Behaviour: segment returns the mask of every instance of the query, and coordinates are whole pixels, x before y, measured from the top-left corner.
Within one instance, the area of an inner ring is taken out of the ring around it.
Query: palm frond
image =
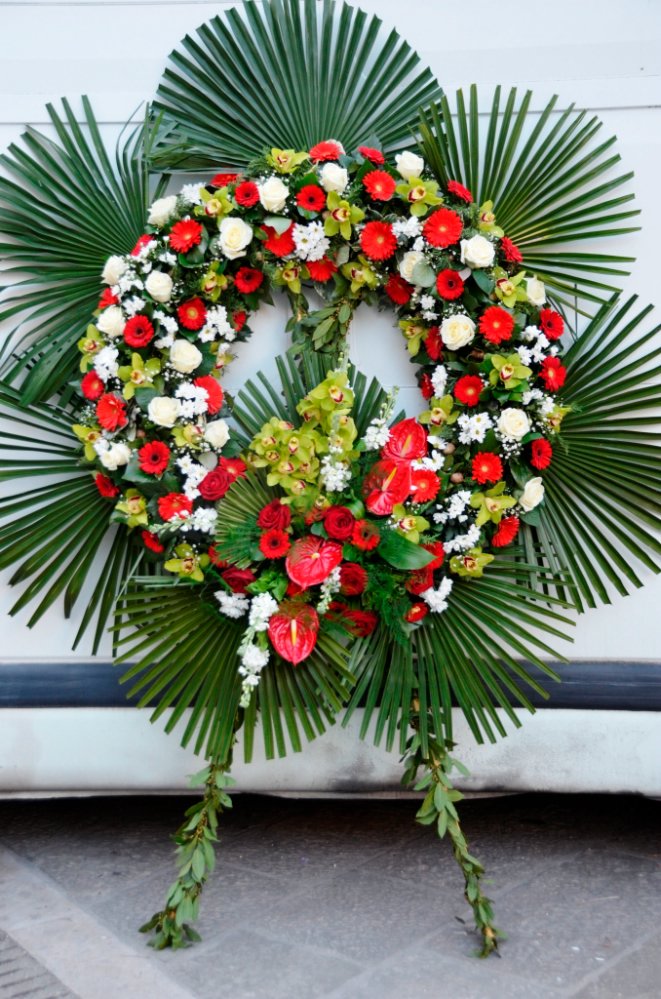
[[[36,605],[27,625],[31,628],[55,601],[62,597],[66,617],[70,616],[87,579],[95,580],[73,647],[93,624],[92,652],[96,653],[113,610],[116,596],[139,556],[129,532],[110,524],[111,505],[99,495],[89,471],[81,469],[77,442],[71,431],[72,416],[56,405],[39,403],[23,409],[18,390],[0,383],[0,416],[6,429],[0,430],[0,481],[29,479],[29,487],[0,499],[0,569],[13,568],[10,585],[23,585],[23,592],[10,611],[12,615],[31,603]],[[103,549],[111,538],[110,552]]]
[[[660,324],[648,329],[642,326],[652,307],[634,313],[635,296],[622,303],[615,299],[603,306],[565,356],[569,374],[561,396],[573,408],[563,421],[550,468],[544,473],[545,501],[539,509],[538,527],[532,528],[541,540],[552,538],[558,556],[571,573],[576,586],[576,602],[579,610],[610,602],[609,587],[624,595],[643,584],[641,570],[660,571],[661,537],[661,437],[658,420],[661,397],[659,350]]]
[[[1,366],[6,380],[21,385],[21,400],[26,404],[51,397],[74,375],[79,357],[75,344],[83,334],[100,296],[100,273],[108,255],[129,253],[143,229],[152,186],[146,164],[153,128],[146,122],[120,136],[113,158],[105,147],[89,99],[82,97],[83,125],[79,124],[71,105],[63,99],[61,114],[51,104],[46,107],[57,137],[52,139],[30,127],[0,158],[6,176],[0,178],[0,252],[12,261],[3,273],[5,295],[0,305],[0,320],[13,324],[0,353]],[[158,196],[166,179],[161,177],[152,196]]]
[[[639,229],[630,222],[639,212],[629,206],[635,196],[625,188],[633,173],[618,173],[619,155],[614,150],[615,136],[602,141],[597,137],[602,124],[597,117],[571,107],[559,111],[555,95],[538,116],[530,111],[532,93],[528,90],[520,101],[514,87],[504,96],[499,85],[495,90],[484,135],[481,125],[477,88],[473,84],[467,97],[459,89],[454,107],[445,95],[437,105],[421,113],[421,151],[441,185],[454,178],[469,187],[479,205],[492,200],[498,223],[523,252],[524,266],[544,281],[556,305],[565,311],[579,303],[590,311],[620,290],[618,283],[634,258],[593,251],[577,252],[577,242],[623,235]]]
[[[153,162],[158,166],[198,169],[222,165],[244,166],[265,148],[274,146],[305,150],[322,139],[337,138],[348,151],[376,136],[388,151],[408,146],[416,129],[418,108],[440,98],[441,91],[430,71],[422,67],[416,52],[393,31],[385,33],[379,18],[334,0],[267,0],[259,5],[249,0],[240,9],[232,8],[198,28],[172,52],[157,93],[155,105],[164,115],[160,141],[154,151]]]

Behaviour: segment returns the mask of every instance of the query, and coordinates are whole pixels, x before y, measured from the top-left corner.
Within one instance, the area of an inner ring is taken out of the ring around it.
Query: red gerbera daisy
[[[203,228],[201,224],[192,219],[186,219],[176,222],[170,231],[170,245],[176,252],[184,254],[200,243],[203,231]]]
[[[502,462],[499,456],[490,452],[479,452],[473,457],[472,464],[472,478],[480,484],[500,481],[503,475],[503,469]]]
[[[326,206],[326,195],[323,189],[319,186],[315,184],[306,184],[298,192],[296,196],[296,202],[299,207],[307,211],[316,212],[323,210]]]
[[[452,194],[468,203],[473,201],[472,193],[464,186],[458,182],[450,179],[447,184],[447,191]]]
[[[98,304],[98,308],[102,310],[112,305],[117,305],[119,301],[116,295],[113,294],[112,290],[108,286],[103,292]]]
[[[440,489],[440,482],[436,473],[429,469],[418,469],[411,472],[411,501],[415,503],[425,503],[434,499],[437,495]]]
[[[389,298],[397,305],[405,305],[410,301],[413,291],[413,286],[398,274],[391,274],[389,277],[384,289]]]
[[[141,536],[145,547],[158,554],[162,553],[165,550],[157,535],[152,532],[145,530],[141,530]]]
[[[557,340],[564,334],[564,321],[561,315],[555,311],[549,308],[540,310],[540,325],[542,330],[549,340]]]
[[[429,374],[425,373],[420,378],[419,387],[423,398],[427,400],[432,398],[434,395],[434,387]]]
[[[185,328],[192,331],[200,330],[204,325],[206,321],[206,308],[202,300],[198,296],[181,304],[177,310],[177,314],[180,324]]]
[[[363,157],[376,165],[383,165],[385,162],[385,158],[382,152],[376,148],[364,146],[359,146],[358,151]]]
[[[524,260],[522,254],[518,247],[507,237],[503,237],[501,240],[501,248],[507,261],[513,263],[520,263]]]
[[[362,519],[357,521],[354,526],[351,539],[351,543],[360,550],[367,551],[375,549],[378,545],[380,541],[380,533],[378,527],[370,521]]]
[[[319,283],[324,283],[331,279],[338,269],[336,265],[326,257],[316,261],[307,261],[306,264],[309,275],[312,280]]]
[[[155,475],[159,475],[163,473],[168,465],[171,452],[165,443],[157,441],[147,443],[140,448],[138,452],[139,467],[144,473]]]
[[[229,458],[221,457],[217,465],[226,472],[232,481],[244,476],[247,469],[247,466],[244,461],[239,458]]]
[[[113,432],[125,426],[128,421],[126,414],[126,405],[123,399],[111,393],[106,393],[99,398],[96,407],[96,412],[97,420],[103,429]]]
[[[462,232],[463,224],[459,215],[450,209],[440,208],[433,212],[423,225],[423,236],[432,246],[444,248],[449,246],[458,241]]]
[[[431,360],[437,361],[441,359],[442,355],[442,349],[443,345],[439,327],[433,325],[429,330],[424,340],[425,348]]]
[[[360,236],[360,245],[366,256],[373,260],[385,260],[389,258],[395,253],[397,246],[397,240],[391,225],[384,222],[372,221],[365,225]]]
[[[124,328],[123,335],[125,342],[130,346],[136,348],[141,348],[146,346],[154,338],[154,328],[147,316],[137,315],[127,321]]]
[[[138,256],[142,248],[152,241],[154,237],[150,234],[142,234],[138,239],[134,247],[131,252],[131,256]]]
[[[119,495],[120,490],[109,477],[101,473],[96,473],[94,480],[95,484],[101,496],[112,499]]]
[[[363,184],[373,201],[387,201],[391,199],[394,194],[397,185],[395,180],[387,171],[374,170],[365,175],[363,179]]]
[[[531,442],[531,453],[530,464],[535,468],[539,470],[544,470],[551,464],[553,452],[551,444],[544,438],[537,438]]]
[[[464,282],[460,275],[457,271],[450,269],[446,269],[438,273],[436,280],[436,288],[440,297],[447,300],[454,300],[462,296],[464,289]]]
[[[325,140],[314,145],[309,151],[310,158],[314,162],[319,162],[331,160],[337,160],[340,156],[344,154],[344,148],[337,140]]]
[[[405,620],[409,623],[415,623],[423,619],[428,614],[429,609],[425,603],[421,602],[415,602],[405,614]]]
[[[239,175],[236,173],[218,173],[210,180],[210,186],[220,188],[228,185],[236,181]]]
[[[553,356],[545,358],[543,362],[538,376],[543,380],[548,390],[553,392],[559,390],[563,385],[566,379],[567,369],[562,364],[560,358]]]
[[[281,530],[277,529],[270,529],[263,533],[259,540],[259,548],[262,553],[268,559],[272,559],[279,558],[287,554],[291,546],[291,542],[288,534]]]
[[[259,289],[263,282],[264,276],[260,270],[244,266],[239,268],[235,276],[235,284],[238,291],[243,294],[249,294]]]
[[[259,191],[257,185],[251,181],[245,181],[237,185],[234,193],[234,197],[236,201],[240,206],[248,208],[255,206],[259,201]]]
[[[81,381],[81,390],[84,397],[90,401],[96,401],[102,396],[105,391],[105,384],[94,371],[89,371]]]
[[[518,533],[520,524],[518,517],[514,516],[502,518],[491,540],[491,544],[495,547],[502,547],[511,543],[516,537]]]
[[[478,404],[480,395],[484,388],[484,384],[481,378],[476,375],[466,375],[459,378],[454,387],[454,394],[456,399],[460,402],[468,406],[474,406]]]
[[[504,309],[498,306],[492,306],[487,308],[480,318],[479,323],[479,329],[482,334],[490,343],[498,345],[502,342],[510,339],[515,324],[514,317]]]
[[[236,332],[239,333],[243,328],[247,320],[247,313],[242,310],[233,313],[232,318],[233,325]]]
[[[264,243],[264,248],[280,258],[286,256],[295,251],[295,243],[293,237],[293,222],[284,233],[280,234],[272,227],[264,225],[262,228],[267,237]]]
[[[157,502],[158,512],[161,518],[165,521],[169,521],[175,519],[186,519],[192,512],[192,500],[182,493],[176,493],[172,492],[163,497],[159,497]]]
[[[217,379],[212,375],[198,376],[194,382],[195,385],[204,389],[207,394],[207,412],[212,415],[218,412],[222,407],[224,396],[223,390]]]

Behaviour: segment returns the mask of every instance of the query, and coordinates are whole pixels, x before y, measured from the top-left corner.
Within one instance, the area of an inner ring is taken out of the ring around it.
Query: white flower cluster
[[[431,587],[421,593],[421,597],[428,605],[432,613],[441,613],[447,609],[448,605],[447,601],[453,586],[453,581],[448,577],[444,577],[437,588]]]
[[[278,609],[278,602],[268,593],[263,593],[253,596],[251,603],[249,617],[249,627],[253,629],[257,632],[263,632],[267,630],[270,618]]]
[[[303,260],[317,261],[323,258],[330,246],[330,240],[325,236],[323,223],[316,221],[306,225],[295,224],[292,233],[298,257]]]
[[[231,324],[225,307],[221,305],[217,305],[212,308],[208,309],[205,324],[203,328],[198,334],[198,339],[202,342],[210,342],[218,338],[230,342],[235,341],[236,333]]]
[[[445,393],[448,377],[448,372],[445,366],[441,364],[436,366],[431,377],[432,385],[434,389],[434,396],[440,400]]]
[[[397,238],[399,243],[403,243],[410,239],[415,239],[420,236],[422,229],[422,224],[418,218],[412,216],[405,219],[398,219],[392,223],[392,228],[394,233]]]
[[[200,495],[199,488],[199,484],[205,477],[208,471],[206,467],[195,461],[189,454],[184,454],[176,460],[176,465],[185,477],[183,488],[183,493],[190,499],[195,499]]]
[[[180,417],[187,419],[192,419],[207,412],[208,398],[208,393],[203,387],[197,386],[188,381],[183,381],[176,389],[174,394],[180,401]]]
[[[339,461],[331,455],[327,455],[322,458],[320,473],[320,478],[324,487],[327,492],[340,492],[348,486],[351,480],[351,470],[348,464],[342,461]]]
[[[390,436],[390,432],[385,418],[379,417],[371,421],[365,431],[363,438],[363,443],[366,451],[379,450],[387,444]]]
[[[474,547],[479,543],[480,537],[480,529],[473,523],[465,534],[457,535],[449,541],[444,541],[444,546],[446,554],[459,553],[466,551]]]
[[[253,690],[258,686],[261,672],[269,660],[269,651],[261,646],[251,643],[244,647],[241,656],[241,660],[238,670],[239,675],[243,678],[242,687],[242,692],[239,704],[244,708],[249,705]]]
[[[444,524],[450,521],[456,521],[463,524],[468,518],[465,512],[471,497],[471,490],[464,489],[458,491],[448,498],[445,502],[447,508],[445,510],[439,503],[439,510],[433,514],[434,522],[438,524]]]
[[[214,535],[216,530],[218,513],[214,508],[206,507],[197,508],[181,528],[182,533],[186,533],[190,531],[197,531]]]
[[[473,415],[463,413],[458,417],[457,424],[459,430],[458,439],[461,444],[468,444],[475,442],[480,443],[484,441],[487,431],[493,427],[493,421],[485,412],[479,412]]]
[[[113,377],[117,376],[119,367],[118,360],[119,353],[117,348],[110,346],[104,346],[96,355],[94,359],[94,369],[96,373],[104,382]]]
[[[320,593],[321,597],[316,608],[318,615],[324,615],[328,610],[334,594],[340,590],[341,582],[341,570],[338,565],[331,572],[327,578],[323,582],[320,587]]]
[[[219,604],[219,610],[226,616],[233,619],[238,619],[244,615],[248,610],[249,606],[249,598],[243,594],[233,593],[229,593],[223,590],[219,590],[214,593],[214,595]]]

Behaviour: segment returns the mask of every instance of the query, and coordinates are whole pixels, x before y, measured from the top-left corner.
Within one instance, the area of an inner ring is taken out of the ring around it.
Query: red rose
[[[365,224],[360,235],[360,246],[366,256],[372,260],[386,260],[394,254],[397,248],[397,239],[391,225],[385,222],[371,221]]]
[[[460,402],[468,406],[476,406],[479,402],[480,395],[485,386],[481,378],[476,375],[465,375],[458,379],[453,390],[455,398]]]
[[[211,375],[198,376],[194,381],[195,385],[204,389],[207,394],[207,412],[212,415],[216,414],[222,407],[224,396],[223,390],[217,379]]]
[[[397,305],[405,305],[410,301],[413,291],[413,286],[398,274],[391,274],[389,277],[384,289],[389,298]]]
[[[514,317],[504,309],[498,306],[492,306],[487,308],[480,318],[479,323],[479,331],[490,343],[498,345],[502,342],[510,339],[515,325]]]
[[[366,174],[363,178],[363,184],[368,193],[372,201],[387,201],[391,199],[394,194],[397,185],[395,180],[387,171],[375,170]]]
[[[202,300],[198,296],[185,302],[180,305],[177,310],[178,319],[181,325],[185,328],[192,331],[200,330],[205,324],[207,315],[205,306]]]
[[[363,593],[367,585],[367,573],[363,567],[357,563],[347,562],[340,565],[340,592],[345,596],[356,596]]]
[[[137,315],[128,320],[125,325],[123,333],[124,339],[128,346],[135,348],[141,348],[147,345],[154,338],[154,328],[148,317],[143,315]]]
[[[245,181],[237,185],[234,194],[235,200],[240,206],[248,208],[255,206],[259,201],[259,191],[256,184],[251,181]]]
[[[171,452],[165,443],[157,441],[147,443],[140,448],[138,452],[139,467],[144,473],[155,475],[159,475],[163,473],[168,465]]]
[[[428,614],[429,609],[425,603],[421,602],[415,602],[410,608],[405,615],[405,620],[409,623],[415,623],[423,619]]]
[[[119,299],[115,296],[110,288],[106,288],[102,294],[97,307],[102,310],[112,305],[116,305],[119,303]]]
[[[170,233],[170,245],[175,252],[185,254],[201,242],[203,232],[203,228],[201,224],[191,219],[186,219],[176,222],[173,226]]]
[[[385,158],[382,152],[376,148],[364,146],[359,146],[358,151],[363,157],[376,165],[383,165],[385,162]]]
[[[344,148],[340,143],[334,140],[325,140],[314,145],[309,151],[310,158],[314,162],[318,162],[332,160],[337,160],[340,156],[344,154]]]
[[[291,546],[289,535],[282,530],[274,528],[264,532],[259,539],[259,548],[262,553],[268,559],[272,559],[282,557],[287,554]]]
[[[95,484],[101,496],[105,498],[114,498],[119,495],[120,490],[109,477],[101,473],[96,473],[94,480]]]
[[[444,248],[456,243],[461,236],[463,225],[461,218],[456,212],[445,208],[439,208],[430,215],[423,226],[423,236],[432,246]]]
[[[218,173],[210,180],[210,185],[216,188],[220,188],[228,185],[236,181],[239,175],[236,173]]]
[[[554,310],[546,308],[540,311],[540,325],[542,330],[549,340],[557,340],[564,334],[564,321],[561,315]]]
[[[337,267],[328,257],[324,257],[320,260],[316,261],[306,261],[307,269],[311,279],[315,282],[324,283],[331,279],[333,275],[337,272]]]
[[[471,473],[474,480],[480,484],[484,484],[488,482],[497,482],[503,477],[503,468],[501,460],[499,456],[490,452],[478,452],[474,457],[472,461],[472,468]]]
[[[158,512],[161,518],[165,521],[169,521],[175,519],[186,519],[192,512],[192,500],[183,494],[179,493],[170,493],[165,496],[159,497],[157,502]]]
[[[198,486],[199,491],[202,498],[208,501],[215,501],[223,497],[229,489],[233,480],[225,469],[219,465],[209,472],[201,481]]]
[[[502,237],[501,242],[501,248],[506,260],[511,263],[522,263],[523,259],[523,256],[519,248],[507,237]]]
[[[261,509],[257,518],[257,525],[261,528],[266,530],[277,529],[283,531],[291,524],[291,511],[289,506],[282,504],[279,499],[275,499]]]
[[[405,589],[410,593],[416,595],[423,593],[428,589],[433,587],[433,571],[429,565],[420,569],[412,571],[409,575],[405,583]]]
[[[240,569],[237,567],[231,567],[221,572],[221,577],[227,584],[233,592],[243,594],[247,593],[247,587],[257,579],[255,575],[250,569]]]
[[[106,393],[99,398],[96,407],[96,414],[99,424],[106,430],[113,432],[125,426],[128,421],[126,414],[126,405],[123,399],[111,393]]]
[[[380,542],[380,532],[377,526],[369,521],[362,519],[356,521],[351,538],[351,543],[360,550],[367,551],[375,549]]]
[[[326,206],[326,195],[323,189],[316,184],[307,184],[302,187],[296,195],[296,201],[299,207],[307,211],[314,212],[322,211]]]
[[[90,401],[96,401],[102,396],[105,391],[105,384],[94,371],[89,371],[83,378],[81,382],[81,390],[84,397]]]
[[[473,201],[473,195],[467,188],[458,182],[450,179],[447,184],[447,191],[457,197],[469,203]]]
[[[244,266],[239,268],[235,276],[235,284],[238,291],[242,294],[249,294],[257,291],[262,284],[264,279],[263,273],[259,270],[251,267]]]
[[[437,274],[436,281],[436,288],[440,297],[447,300],[454,300],[460,297],[464,291],[464,282],[458,271],[449,268],[443,270]]]
[[[442,349],[443,345],[439,327],[433,325],[429,330],[427,335],[424,340],[425,348],[431,360],[437,361],[442,358]]]
[[[142,234],[138,239],[134,247],[131,252],[131,256],[138,256],[142,249],[144,247],[152,241],[154,237],[149,234]]]
[[[566,379],[567,372],[567,368],[562,365],[560,358],[553,356],[545,358],[542,364],[539,376],[544,382],[547,389],[552,392],[556,392],[563,386]]]
[[[491,540],[491,544],[495,547],[502,547],[511,543],[516,537],[518,533],[520,524],[518,517],[514,516],[502,518]]]
[[[155,553],[159,554],[164,551],[164,547],[156,534],[146,530],[141,530],[141,536],[145,547]]]
[[[262,229],[267,237],[264,243],[264,248],[279,258],[285,257],[295,251],[295,243],[293,237],[293,222],[284,233],[280,234],[273,228],[263,224]]]
[[[356,519],[352,513],[347,507],[341,506],[332,506],[324,514],[324,526],[330,538],[340,541],[348,540],[352,534]]]
[[[539,470],[543,470],[551,464],[553,452],[551,444],[544,438],[539,438],[532,441],[531,446],[531,453],[530,464],[535,468]]]

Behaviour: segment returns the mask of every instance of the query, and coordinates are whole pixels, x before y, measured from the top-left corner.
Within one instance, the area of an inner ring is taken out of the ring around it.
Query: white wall
[[[642,303],[661,299],[658,277],[658,211],[661,170],[661,4],[654,0],[560,0],[530,0],[524,5],[513,0],[475,0],[469,5],[436,0],[362,0],[362,8],[380,15],[387,26],[395,26],[429,64],[447,92],[476,81],[487,95],[495,83],[533,89],[540,108],[552,93],[559,93],[563,105],[572,102],[598,112],[604,122],[604,134],[617,133],[624,169],[637,172],[633,185],[642,214],[643,231],[620,241],[617,252],[639,256],[632,277],[626,280],[626,291],[639,293]],[[155,91],[168,52],[200,23],[233,4],[187,0],[35,0],[0,2],[0,148],[17,138],[24,123],[44,124],[46,101],[87,93],[108,134]],[[647,574],[645,589],[626,600],[615,597],[613,606],[590,612],[579,621],[572,656],[604,658],[658,658],[661,654],[656,617],[661,597],[661,578]],[[3,656],[13,658],[68,657],[75,626],[65,622],[56,608],[31,633],[24,627],[27,613],[10,622],[5,613],[17,595],[6,586],[7,573],[0,581],[0,628]],[[356,318],[353,357],[366,372],[409,388],[402,399],[415,409],[410,372],[397,335],[387,317],[369,313]],[[235,386],[284,347],[284,309],[259,313],[255,336],[234,367],[227,387]]]

